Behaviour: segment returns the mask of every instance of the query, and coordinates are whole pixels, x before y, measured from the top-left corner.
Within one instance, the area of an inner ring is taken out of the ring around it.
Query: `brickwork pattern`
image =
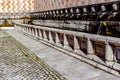
[[[16,40],[12,37],[8,35],[5,31],[0,30],[0,66],[1,64],[0,69],[0,80],[67,80],[64,78],[57,72],[52,68],[47,65],[44,61],[39,58],[29,50]]]
[[[107,2],[116,1],[120,1],[118,0],[35,0],[35,11],[42,11],[55,9],[64,8],[78,6],[92,4],[102,3]]]
[[[34,0],[0,0],[0,12],[24,12],[33,11],[34,9]]]

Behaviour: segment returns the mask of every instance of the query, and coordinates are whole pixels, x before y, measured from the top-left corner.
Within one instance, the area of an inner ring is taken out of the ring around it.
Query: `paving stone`
[[[24,46],[12,37],[8,35],[5,31],[1,30],[0,31],[0,80],[49,80],[51,78],[53,80],[59,79],[60,80],[67,80],[56,71],[45,63],[45,62],[38,58],[36,58],[36,55],[35,55]],[[41,65],[38,65],[39,64]]]
[[[50,66],[53,68],[62,75],[69,80],[119,80],[120,78],[105,72],[98,69],[81,61],[70,56],[63,53],[48,46],[44,44],[39,41],[33,39],[29,37],[19,33],[13,30],[8,30],[7,32],[11,35],[16,39],[19,41],[25,46],[31,50],[35,54],[44,61]],[[50,77],[50,79],[54,80],[54,78],[52,78],[57,76],[49,75],[54,77]],[[53,72],[55,71],[51,72],[49,73],[55,73]],[[55,78],[57,79],[60,77]],[[55,75],[60,75],[58,74],[57,74]],[[32,47],[33,45],[33,49]],[[48,71],[48,68],[47,69]]]

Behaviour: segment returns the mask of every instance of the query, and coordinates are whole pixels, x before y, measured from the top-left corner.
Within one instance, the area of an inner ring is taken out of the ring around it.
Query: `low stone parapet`
[[[58,29],[45,27],[41,26],[28,25],[26,24],[14,23],[15,26],[15,30],[19,31],[26,34],[36,38],[51,46],[60,50],[74,57],[79,58],[79,59],[88,63],[104,70],[111,73],[118,75],[120,75],[119,73],[120,69],[120,50],[119,48],[120,44],[120,40],[119,38],[103,36],[99,35],[86,33],[73,31],[65,30]]]

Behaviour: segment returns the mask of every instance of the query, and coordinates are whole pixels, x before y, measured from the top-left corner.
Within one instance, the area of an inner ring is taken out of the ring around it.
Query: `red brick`
[[[35,0],[35,11],[51,10],[54,9],[65,8],[70,7],[79,6],[91,4],[101,3],[113,1],[119,1],[117,0]]]

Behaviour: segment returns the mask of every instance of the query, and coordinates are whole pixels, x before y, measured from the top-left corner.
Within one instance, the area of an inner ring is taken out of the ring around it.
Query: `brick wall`
[[[26,16],[28,16],[28,15],[27,11],[28,12],[34,11],[34,0],[0,0],[0,19],[3,18],[18,18]]]
[[[116,1],[120,1],[118,0],[35,0],[35,11],[40,11],[49,10],[63,8],[71,7],[84,5],[93,4],[107,2]]]
[[[0,13],[12,13],[21,12],[25,12],[34,11],[34,0],[0,0]]]

